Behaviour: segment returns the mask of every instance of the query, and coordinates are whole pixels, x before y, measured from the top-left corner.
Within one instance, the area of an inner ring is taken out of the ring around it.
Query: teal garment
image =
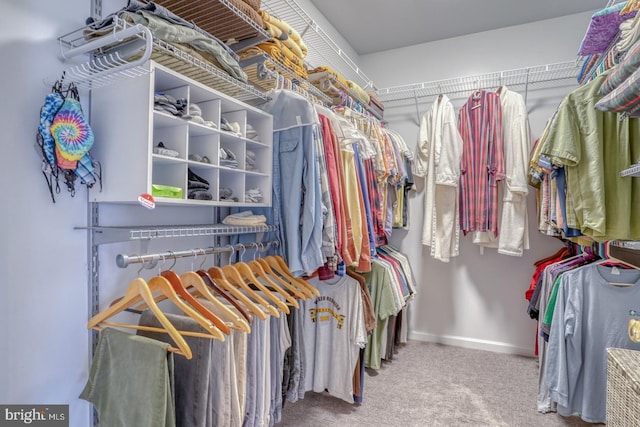
[[[546,308],[543,320],[543,328],[545,333],[549,334],[550,328],[553,318],[554,310],[557,298],[558,291],[562,276],[563,275],[559,275],[554,282],[553,286]]]
[[[591,82],[570,93],[562,102],[540,150],[541,154],[546,155],[555,166],[565,166],[567,181],[567,191],[571,198],[578,228],[585,234],[598,241],[615,240],[640,240],[640,217],[635,210],[640,204],[640,180],[627,177],[620,177],[619,172],[627,168],[640,158],[640,119],[626,119],[621,121],[618,114],[596,111],[595,104],[600,99],[599,88],[606,77],[605,73]]]
[[[173,354],[167,351],[168,344],[145,337],[129,334],[113,328],[105,328],[100,334],[98,345],[93,359],[88,382],[79,397],[92,403],[97,409],[101,427],[176,427],[173,387]]]

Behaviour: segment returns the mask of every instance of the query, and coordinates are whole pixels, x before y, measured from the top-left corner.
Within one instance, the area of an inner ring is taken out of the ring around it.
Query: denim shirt
[[[273,200],[271,212],[266,218],[273,218],[273,223],[279,225],[283,256],[287,262],[290,270],[297,276],[312,272],[324,264],[324,258],[322,254],[322,205],[319,173],[316,160],[316,151],[313,135],[314,127],[319,125],[319,119],[312,105],[303,97],[291,91],[281,90],[270,92],[272,99],[260,108],[274,116],[273,151]]]

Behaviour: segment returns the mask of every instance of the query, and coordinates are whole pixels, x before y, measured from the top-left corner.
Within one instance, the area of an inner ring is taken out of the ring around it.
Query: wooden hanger
[[[247,333],[250,333],[250,327],[244,318],[240,317],[224,303],[210,293],[202,277],[197,273],[193,271],[189,271],[180,275],[181,280],[184,285],[188,293],[192,288],[196,292],[190,292],[193,298],[194,296],[199,295],[212,304],[217,310],[216,314],[221,316],[227,320],[226,325],[230,328],[241,330]]]
[[[236,265],[233,265],[227,265],[222,267],[224,274],[227,278],[229,283],[242,290],[255,301],[269,314],[276,317],[280,317],[277,308],[271,305],[261,296],[254,291],[245,280],[242,274]]]
[[[296,298],[301,299],[308,299],[312,297],[311,293],[307,294],[306,289],[302,290],[294,286],[290,283],[286,281],[279,275],[273,270],[267,261],[261,258],[257,258],[253,261],[259,264],[262,268],[264,272],[279,283],[293,294]]]
[[[226,335],[230,335],[230,329],[228,325],[214,313],[199,302],[192,294],[187,291],[187,287],[178,274],[172,270],[166,270],[161,273],[161,276],[166,278],[178,295],[207,320],[211,322],[219,331]],[[199,323],[204,327],[198,319],[194,319]],[[188,277],[193,279],[193,275]],[[199,278],[196,273],[196,277]]]
[[[245,251],[245,247],[241,243],[242,251],[240,257],[240,261],[233,264],[243,277],[250,287],[253,285],[260,291],[270,300],[272,301],[279,310],[287,314],[291,313],[288,307],[280,298],[273,294],[272,290],[268,288],[261,283],[258,277],[257,278],[249,265],[242,261],[242,257]],[[289,295],[274,283],[272,282],[275,286],[274,289],[284,297]]]
[[[272,289],[274,290],[284,297],[287,302],[295,308],[299,308],[299,304],[292,294],[287,291],[288,290],[283,289],[275,282],[272,279],[266,272],[261,265],[255,259],[246,263],[250,269],[258,279],[262,279],[266,284],[270,290]]]
[[[244,318],[250,325],[253,321],[253,318],[237,300],[227,293],[227,291],[217,285],[215,281],[207,271],[200,268],[196,273],[202,278],[205,285],[215,293],[220,295],[234,307]]]
[[[303,279],[297,278],[291,272],[288,267],[285,261],[281,257],[277,256],[268,256],[264,258],[269,264],[272,268],[300,289],[304,289],[310,293],[312,297],[313,295],[320,296],[320,292],[313,286]]]
[[[266,319],[268,312],[254,302],[228,280],[224,271],[220,267],[214,266],[207,270],[211,278],[219,285],[232,294],[232,296],[243,304],[255,315],[262,320]],[[276,313],[278,312],[272,308]]]
[[[184,356],[188,359],[192,359],[192,352],[190,348],[183,337],[189,333],[178,331],[170,322],[155,302],[151,289],[148,283],[141,278],[136,278],[129,284],[124,296],[111,305],[106,309],[97,314],[90,319],[87,326],[90,329],[102,330],[104,326],[113,326],[131,329],[142,330],[165,333],[169,335],[177,347],[169,346],[168,350]],[[106,321],[117,314],[126,310],[140,301],[144,301],[164,328],[160,328]]]

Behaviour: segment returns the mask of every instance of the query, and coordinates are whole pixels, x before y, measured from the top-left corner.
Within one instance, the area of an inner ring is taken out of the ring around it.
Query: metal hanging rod
[[[152,268],[156,266],[159,261],[174,260],[180,258],[205,256],[213,254],[230,253],[239,251],[243,251],[247,249],[257,249],[263,251],[267,250],[271,246],[277,247],[279,243],[278,239],[265,242],[257,242],[246,244],[239,244],[222,246],[216,247],[200,248],[178,251],[168,251],[160,253],[143,255],[132,255],[118,254],[116,257],[116,263],[118,267],[125,268],[132,264],[148,264],[145,268]]]

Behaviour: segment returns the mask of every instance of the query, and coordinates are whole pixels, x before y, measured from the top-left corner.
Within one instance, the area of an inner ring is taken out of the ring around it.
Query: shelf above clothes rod
[[[376,91],[376,95],[382,102],[387,103],[404,100],[421,98],[431,96],[467,93],[483,88],[496,88],[504,85],[514,90],[523,89],[527,91],[529,87],[536,86],[552,87],[575,82],[580,69],[575,60],[559,63],[542,65],[475,75],[410,84],[380,89]]]
[[[94,232],[94,242],[99,245],[109,243],[165,238],[186,237],[215,236],[223,236],[239,234],[246,234],[261,233],[277,231],[278,227],[274,225],[240,226],[221,224],[215,224],[211,225],[158,226],[107,227],[102,226],[90,227],[78,227],[75,229],[85,229]]]

